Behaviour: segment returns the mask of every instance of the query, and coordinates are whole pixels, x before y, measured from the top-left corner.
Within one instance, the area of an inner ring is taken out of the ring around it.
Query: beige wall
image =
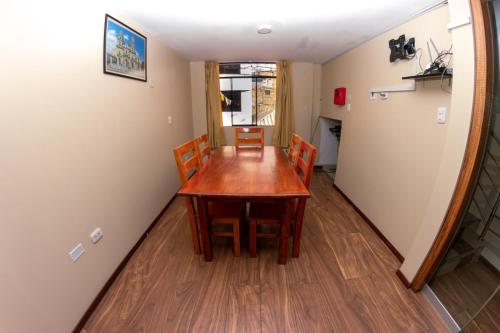
[[[474,48],[473,31],[471,25],[465,25],[452,30],[452,40],[454,48],[454,78],[450,117],[443,151],[439,161],[440,165],[424,216],[414,237],[404,262],[400,269],[403,274],[410,280],[414,277],[433,243],[447,211],[455,186],[463,159],[470,124],[474,91]],[[459,22],[470,16],[470,9],[468,0],[450,0],[449,5],[451,21]]]
[[[205,70],[203,61],[198,61],[196,62],[191,62],[190,65],[191,89],[192,103],[192,111],[193,131],[195,136],[207,133],[206,101],[205,88]]]
[[[315,80],[314,75],[315,64],[311,63],[298,63],[294,62],[291,69],[292,73],[292,90],[293,98],[294,120],[295,132],[302,136],[304,138],[309,141],[311,133],[311,121],[315,102],[314,97],[314,88],[320,89],[314,85]]]
[[[310,133],[312,137],[313,135],[312,141],[313,145],[319,147],[320,140],[320,136],[318,123],[319,117],[321,113],[321,108],[322,104],[321,99],[322,90],[321,86],[322,82],[322,65],[319,64],[315,64],[313,69],[314,73],[313,78],[313,104],[311,120],[311,124]],[[318,148],[316,160],[320,159],[319,158],[319,150]]]
[[[441,49],[449,48],[453,39],[446,26],[450,19],[447,5],[412,20],[369,41],[324,65],[322,73],[322,115],[341,120],[343,125],[337,173],[335,182],[375,224],[403,256],[408,256],[416,235],[427,218],[429,205],[439,203],[439,210],[445,209],[450,199],[449,193],[434,195],[436,183],[442,179],[442,171],[452,176],[444,185],[448,190],[454,187],[453,178],[460,166],[466,132],[456,133],[456,118],[461,117],[460,130],[468,127],[467,116],[471,111],[464,105],[463,109],[457,111],[457,103],[451,103],[452,95],[442,91],[439,81],[418,83],[416,91],[406,92],[390,92],[387,100],[369,100],[369,90],[373,88],[409,85],[409,81],[401,81],[402,76],[412,74],[413,61],[400,61],[389,63],[388,40],[402,34],[416,38],[417,47],[425,48],[425,41],[431,37]],[[343,85],[352,96],[352,110],[332,105],[332,89]],[[442,106],[448,108],[448,123],[443,125],[436,122],[436,109]],[[463,52],[463,48],[472,48],[470,40],[453,40],[455,52]],[[454,82],[453,92],[462,91],[463,78],[457,77]],[[441,171],[444,153],[454,157],[446,165],[446,170]],[[422,58],[423,65],[428,62],[427,51]],[[439,216],[435,215],[432,222],[440,224]],[[471,96],[466,94],[464,98],[466,103]],[[450,139],[454,148],[448,147]]]
[[[117,13],[109,12],[148,36],[148,72],[153,88],[148,83],[102,74],[102,65],[104,10],[82,2],[77,9],[72,1],[53,7],[45,1],[27,8],[19,8],[13,5],[0,11],[0,20],[4,33],[2,39],[2,68],[0,79],[0,219],[1,223],[0,244],[0,332],[70,332],[113,271],[153,220],[175,193],[179,184],[171,148],[192,137],[189,62],[162,45],[144,30]],[[75,263],[71,262],[67,253],[81,241],[87,252]],[[105,237],[95,245],[90,244],[89,233],[97,226],[102,228]],[[168,115],[173,117],[173,125],[166,124]]]
[[[319,66],[311,63],[300,63],[294,62],[292,65],[292,80],[294,119],[296,132],[308,140],[311,133],[311,120],[313,108],[319,104],[319,86],[314,74],[320,75]],[[205,107],[206,103],[205,96],[204,71],[204,62],[201,61],[197,62],[191,62],[191,86],[192,104],[193,124],[194,134],[198,135],[206,133],[206,111]],[[266,145],[272,145],[272,133],[273,127],[264,127]],[[226,127],[227,144],[234,144],[234,129],[231,127]],[[316,79],[316,85],[314,84]]]

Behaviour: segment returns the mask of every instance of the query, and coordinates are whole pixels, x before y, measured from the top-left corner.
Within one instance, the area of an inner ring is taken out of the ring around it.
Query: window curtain
[[[273,131],[273,144],[277,146],[287,147],[291,136],[294,130],[292,99],[291,68],[291,61],[279,61],[277,64],[276,89],[276,104],[275,125]]]
[[[207,125],[207,130],[210,148],[215,148],[226,144],[226,140],[222,116],[221,96],[219,77],[219,63],[214,61],[205,62],[205,75],[206,97]]]

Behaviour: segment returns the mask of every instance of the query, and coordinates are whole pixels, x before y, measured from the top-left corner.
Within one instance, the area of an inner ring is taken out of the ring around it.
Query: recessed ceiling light
[[[272,31],[272,29],[270,25],[262,25],[258,27],[257,32],[260,34],[270,34]]]

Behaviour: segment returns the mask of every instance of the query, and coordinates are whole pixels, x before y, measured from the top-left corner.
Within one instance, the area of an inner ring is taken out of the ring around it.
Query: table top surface
[[[282,149],[274,146],[266,146],[262,148],[237,148],[233,146],[224,146],[215,150],[206,163],[178,192],[179,195],[190,196],[257,198],[290,198],[309,197],[310,193],[286,157]]]

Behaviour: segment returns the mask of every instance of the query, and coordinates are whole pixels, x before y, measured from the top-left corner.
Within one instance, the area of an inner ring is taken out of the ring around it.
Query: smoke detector
[[[266,34],[270,34],[272,32],[272,28],[271,25],[262,25],[258,27],[257,32],[264,35]]]

